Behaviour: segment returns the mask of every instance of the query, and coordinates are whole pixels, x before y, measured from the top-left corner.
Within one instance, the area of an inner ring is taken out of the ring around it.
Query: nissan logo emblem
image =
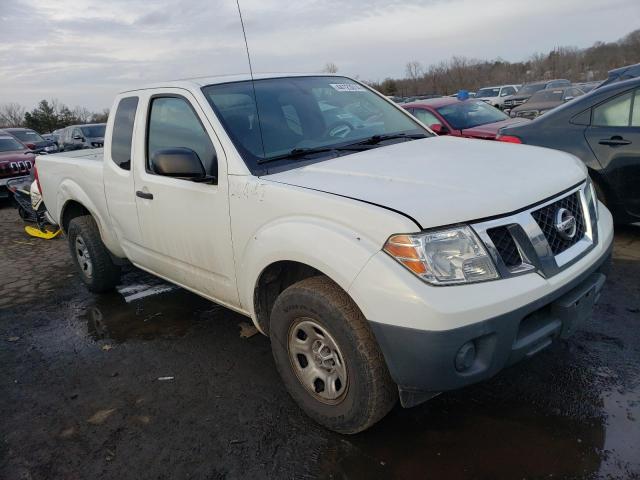
[[[569,210],[565,208],[559,208],[556,212],[554,226],[559,235],[563,238],[567,240],[571,239],[575,236],[577,229],[577,223],[575,218]]]

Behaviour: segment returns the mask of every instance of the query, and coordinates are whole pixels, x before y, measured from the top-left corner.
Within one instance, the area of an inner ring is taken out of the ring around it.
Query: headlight
[[[499,278],[497,271],[485,248],[469,226],[461,226],[415,234],[394,235],[389,238],[383,250],[408,269],[426,282],[436,285],[445,285],[469,283],[491,280]]]

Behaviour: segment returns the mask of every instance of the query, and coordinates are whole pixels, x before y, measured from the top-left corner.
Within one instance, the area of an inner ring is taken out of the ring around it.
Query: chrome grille
[[[565,193],[529,208],[524,209],[512,214],[472,224],[473,228],[485,245],[503,279],[535,270],[544,277],[551,277],[570,265],[589,252],[598,241],[596,213],[597,204],[585,193],[589,186],[587,182]],[[575,232],[571,237],[570,232],[556,225],[560,218],[569,221],[572,215],[575,220]],[[569,212],[561,212],[564,208]]]
[[[540,227],[545,236],[554,255],[558,255],[577,243],[585,235],[585,223],[581,204],[578,192],[573,194],[533,212],[532,215]],[[555,216],[557,211],[562,208],[568,209],[576,220],[576,231],[573,237],[568,239],[561,236],[555,226]]]
[[[511,234],[506,226],[489,229],[487,232],[501,257],[505,265],[509,268],[513,268],[522,264],[522,259],[515,242]]]

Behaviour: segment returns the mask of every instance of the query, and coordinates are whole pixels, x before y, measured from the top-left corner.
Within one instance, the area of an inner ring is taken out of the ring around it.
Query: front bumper
[[[455,389],[490,378],[507,366],[534,355],[548,346],[556,339],[569,337],[591,312],[593,305],[598,299],[606,278],[603,272],[607,270],[610,257],[611,250],[587,271],[564,287],[536,301],[510,312],[480,322],[455,329],[442,331],[427,331],[369,322],[384,355],[392,377],[399,387],[403,406],[409,407],[419,403],[442,391]],[[460,371],[457,362],[462,347],[472,344],[476,354],[464,370]]]
[[[459,388],[491,377],[505,367],[538,352],[558,338],[566,338],[591,311],[604,283],[606,267],[611,256],[613,229],[611,214],[600,205],[600,218],[597,227],[599,242],[578,260],[547,278],[533,272],[501,280],[454,287],[433,287],[424,284],[385,254],[374,256],[353,283],[349,292],[369,320],[392,377],[398,386],[403,406],[412,406],[440,392]],[[461,348],[470,342],[476,350],[471,362],[461,369],[459,363]]]

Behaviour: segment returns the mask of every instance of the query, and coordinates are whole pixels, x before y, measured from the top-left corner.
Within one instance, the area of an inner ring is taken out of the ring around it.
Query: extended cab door
[[[105,161],[103,171],[105,194],[109,213],[116,237],[127,256],[134,263],[140,260],[137,256],[142,239],[138,220],[133,173],[131,169],[132,159],[134,155],[133,135],[140,98],[136,95],[128,95],[117,99],[113,109],[114,117],[107,127],[105,147]]]
[[[600,163],[609,182],[626,211],[636,216],[640,215],[640,88],[619,95],[593,108],[591,124],[585,131],[585,138]]]
[[[134,164],[136,202],[142,236],[141,261],[142,267],[215,300],[230,305],[238,305],[229,211],[225,154],[202,108],[188,91],[180,89],[163,89],[161,93],[147,94],[143,101],[145,105],[145,133],[137,134]],[[186,147],[197,154],[207,175],[216,179],[208,183],[199,183],[186,178],[179,178],[160,175],[153,171],[150,160],[157,151]]]

